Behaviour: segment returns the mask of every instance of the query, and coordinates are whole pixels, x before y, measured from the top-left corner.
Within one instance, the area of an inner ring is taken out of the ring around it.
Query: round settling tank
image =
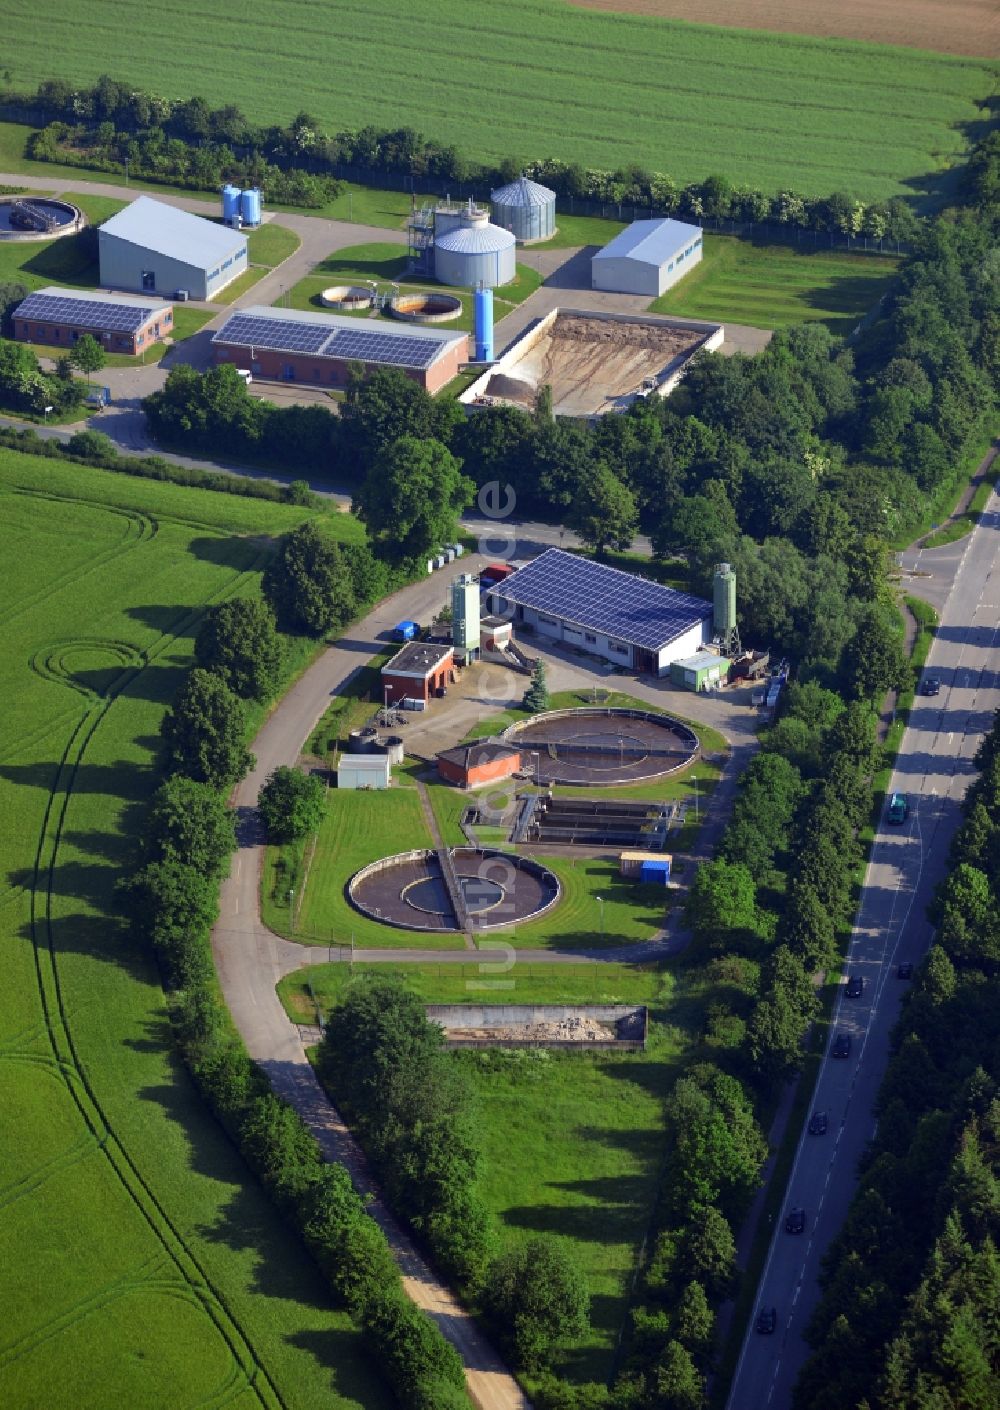
[[[231,226],[236,226],[240,220],[241,202],[241,189],[228,183],[222,187],[221,195],[222,203],[222,216],[225,223]]]
[[[510,232],[488,222],[455,228],[435,240],[435,275],[440,282],[456,287],[475,288],[493,288],[512,282],[516,273],[516,240]]]
[[[520,244],[548,240],[555,232],[555,192],[523,176],[491,194],[492,218],[495,225],[511,232]]]
[[[56,238],[71,234],[84,227],[86,220],[80,208],[68,201],[26,193],[22,196],[0,196],[0,239],[28,242]]]
[[[405,321],[422,324],[431,324],[447,322],[459,317],[462,311],[462,304],[460,299],[452,295],[434,292],[395,296],[390,303],[390,311],[395,318]]]
[[[371,305],[373,296],[373,290],[364,286],[332,286],[323,290],[320,296],[321,303],[326,307],[348,310],[362,309]]]
[[[240,201],[240,213],[244,224],[250,226],[259,226],[261,222],[262,210],[262,198],[259,188],[242,190]]]

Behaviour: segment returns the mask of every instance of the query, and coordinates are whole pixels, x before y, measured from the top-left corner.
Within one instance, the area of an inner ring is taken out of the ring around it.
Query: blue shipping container
[[[395,627],[392,634],[394,640],[402,642],[407,642],[414,639],[418,634],[420,629],[418,623],[412,620],[404,620]]]
[[[670,877],[670,861],[667,857],[661,860],[648,860],[641,863],[639,876],[640,882],[662,885],[667,885]]]

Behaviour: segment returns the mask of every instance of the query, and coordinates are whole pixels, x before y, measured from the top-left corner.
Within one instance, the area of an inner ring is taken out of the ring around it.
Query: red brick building
[[[348,382],[351,365],[361,363],[367,373],[387,367],[399,370],[433,395],[451,381],[470,357],[467,333],[341,315],[321,314],[256,305],[233,314],[211,340],[216,363],[228,363],[253,374],[253,378],[343,388]]]
[[[18,341],[47,344],[69,352],[81,336],[88,334],[94,337],[106,352],[136,356],[173,333],[173,306],[151,297],[105,293],[100,291],[49,287],[30,294],[18,307],[13,315],[14,335]]]
[[[521,769],[521,751],[514,746],[495,740],[484,740],[442,751],[437,756],[438,773],[447,781],[463,788],[475,788],[510,776]]]
[[[454,648],[451,644],[443,645],[420,641],[414,641],[407,644],[381,671],[382,704],[393,705],[405,699],[414,699],[428,701],[455,680]]]

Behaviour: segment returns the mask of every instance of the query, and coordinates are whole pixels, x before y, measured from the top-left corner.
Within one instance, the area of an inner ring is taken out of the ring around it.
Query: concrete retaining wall
[[[440,1024],[446,1031],[446,1042],[449,1047],[559,1048],[574,1051],[640,1051],[645,1049],[648,1026],[648,1011],[645,1005],[575,1005],[460,1004],[456,1005],[426,1005],[426,1012],[429,1020]],[[564,1039],[462,1037],[461,1029],[506,1029],[546,1022],[556,1022],[577,1017],[584,1017],[621,1028],[624,1035],[610,1042]]]

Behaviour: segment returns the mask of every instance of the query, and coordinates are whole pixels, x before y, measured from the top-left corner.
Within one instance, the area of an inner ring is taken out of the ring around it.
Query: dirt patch
[[[590,415],[623,408],[638,394],[647,378],[666,375],[684,360],[705,339],[706,329],[695,330],[654,322],[634,322],[560,313],[549,329],[503,372],[492,375],[484,394],[523,406],[532,406],[538,387],[550,385],[555,413],[563,415]]]
[[[615,1043],[616,1035],[613,1029],[594,1019],[584,1016],[573,1016],[561,1020],[541,1022],[508,1027],[464,1028],[445,1029],[447,1038],[469,1040],[489,1040],[495,1043],[510,1042],[600,1042]]]
[[[825,37],[836,37],[936,51],[949,54],[994,58],[1000,53],[1000,17],[995,0],[841,0],[834,6],[826,0],[709,0],[569,0],[575,7],[687,20],[703,24]]]

